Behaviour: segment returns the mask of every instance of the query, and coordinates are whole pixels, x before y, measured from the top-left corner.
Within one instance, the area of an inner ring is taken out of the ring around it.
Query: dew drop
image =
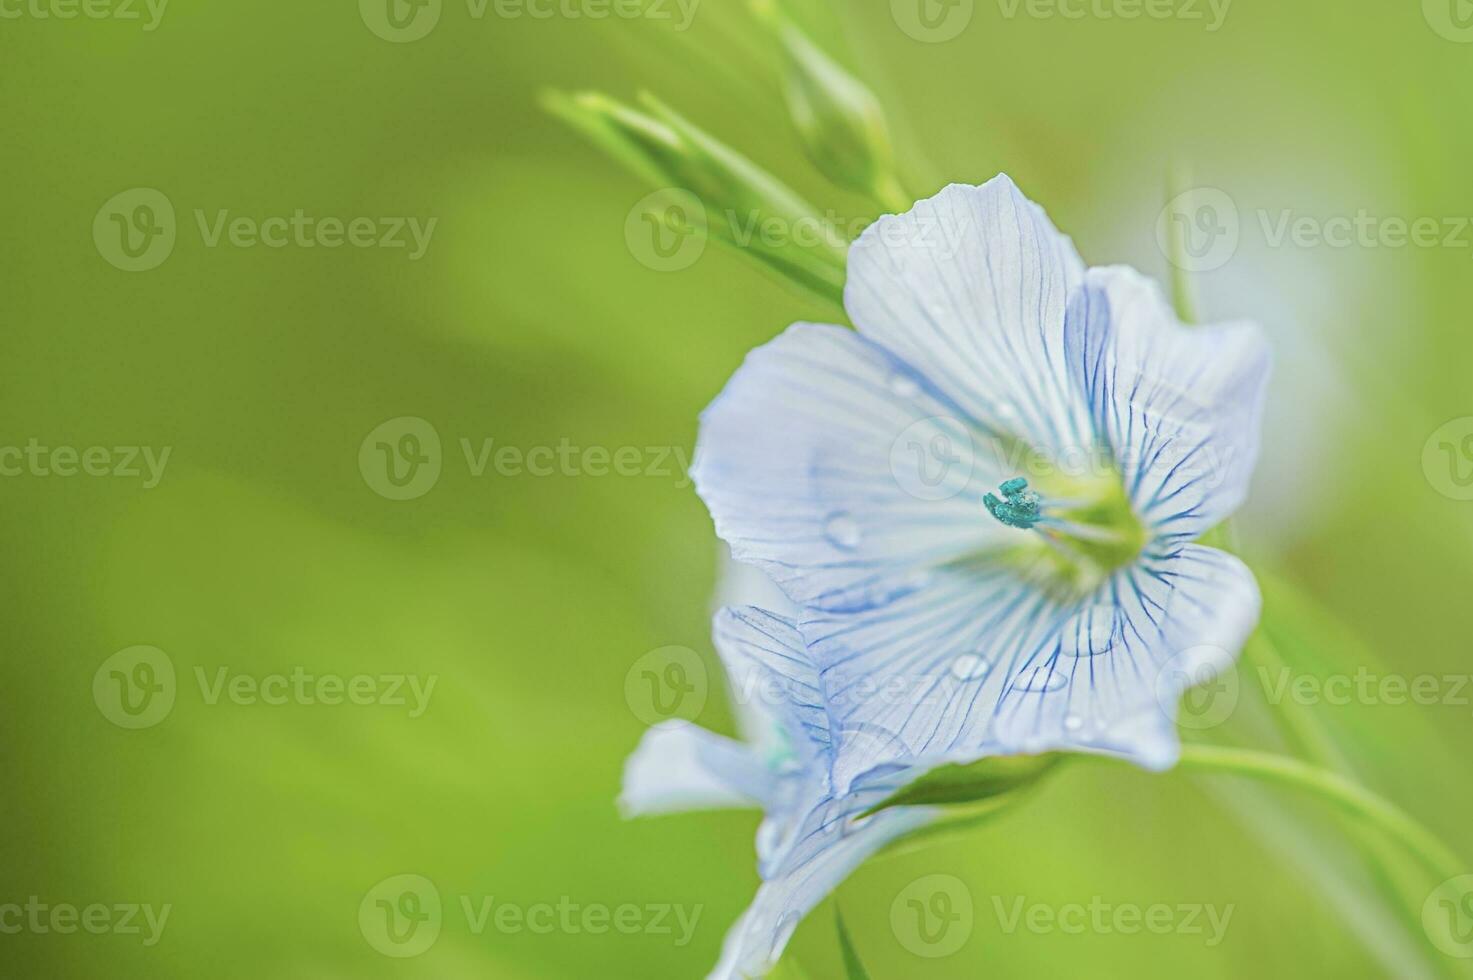
[[[1066,622],[1062,629],[1060,639],[1062,654],[1073,658],[1097,656],[1108,651],[1115,641],[1116,629],[1116,612],[1114,608],[1104,605],[1087,606]]]
[[[853,550],[859,546],[861,538],[860,530],[858,524],[851,514],[845,511],[837,511],[827,516],[824,527],[824,533],[828,540],[837,547],[846,550]]]
[[[900,372],[896,372],[889,377],[888,386],[891,392],[898,397],[909,399],[918,396],[920,388],[917,382],[909,376]]]
[[[1059,690],[1068,684],[1067,677],[1056,668],[1051,668],[1047,666],[1037,666],[1022,674],[1013,686],[1019,690],[1034,692],[1050,692]]]
[[[974,654],[965,654],[956,658],[951,665],[950,671],[955,678],[961,681],[971,681],[983,679],[990,671],[992,665],[981,657]]]
[[[1065,717],[1063,724],[1065,730],[1074,733],[1080,732],[1084,725],[1083,719],[1076,715],[1071,714]]]

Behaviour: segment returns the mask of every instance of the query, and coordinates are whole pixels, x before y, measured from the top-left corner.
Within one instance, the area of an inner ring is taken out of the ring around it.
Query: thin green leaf
[[[862,963],[855,948],[842,916],[842,912],[836,909],[836,926],[847,980],[870,980],[870,975]]]

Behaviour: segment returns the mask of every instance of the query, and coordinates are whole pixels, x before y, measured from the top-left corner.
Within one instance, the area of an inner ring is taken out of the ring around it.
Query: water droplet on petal
[[[1047,666],[1036,666],[1023,673],[1014,684],[1015,689],[1034,692],[1050,692],[1059,690],[1066,686],[1068,682],[1066,675],[1058,669]]]
[[[1106,605],[1088,605],[1065,623],[1060,634],[1061,651],[1064,656],[1083,657],[1097,656],[1108,651],[1116,640],[1116,609]]]
[[[1073,733],[1077,733],[1081,731],[1084,725],[1083,719],[1076,715],[1071,714],[1065,717],[1063,724],[1065,730]]]
[[[965,654],[956,658],[951,665],[950,670],[955,678],[962,681],[970,681],[983,679],[990,671],[992,665],[982,657],[972,654]]]
[[[828,540],[837,547],[846,550],[853,550],[859,546],[861,538],[859,526],[853,516],[846,511],[837,511],[827,516],[824,527],[824,533]]]
[[[920,386],[913,378],[897,371],[891,375],[888,381],[888,385],[891,392],[898,397],[909,399],[918,395],[920,391]]]

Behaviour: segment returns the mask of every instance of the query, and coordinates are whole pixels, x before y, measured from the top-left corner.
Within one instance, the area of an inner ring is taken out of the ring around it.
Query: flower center
[[[1087,588],[1101,580],[1112,571],[1135,560],[1147,542],[1148,532],[1130,506],[1121,479],[1107,479],[1061,483],[1048,498],[1031,488],[1026,478],[1016,477],[1003,482],[998,489],[1001,497],[988,492],[982,501],[991,516],[1008,527],[1036,532],[1058,563],[1058,570],[1073,584]]]
[[[1029,490],[1027,480],[1020,477],[1005,481],[999,487],[1003,500],[988,492],[984,497],[984,504],[991,515],[1005,525],[1025,530],[1032,529],[1041,519],[1041,498],[1038,493]]]

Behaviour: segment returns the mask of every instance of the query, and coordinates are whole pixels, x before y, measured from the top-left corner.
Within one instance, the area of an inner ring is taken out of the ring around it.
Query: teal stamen
[[[1005,526],[1037,533],[1036,544],[1054,559],[1052,567],[1067,588],[1084,593],[1097,586],[1109,573],[1138,558],[1149,538],[1145,527],[1136,516],[1121,481],[1105,478],[1089,482],[1061,480],[1047,482],[1047,498],[1029,486],[1027,478],[1015,477],[999,484],[1000,496],[986,492],[982,500],[992,517]],[[1018,541],[1014,553],[1025,556],[1036,554],[1034,546]]]
[[[1004,499],[1000,499],[990,492],[986,494],[983,501],[989,513],[1004,525],[1025,530],[1032,529],[1042,518],[1041,508],[1042,504],[1041,497],[1036,492],[1028,490],[1028,483],[1026,479],[1019,477],[1004,481],[999,487]]]

